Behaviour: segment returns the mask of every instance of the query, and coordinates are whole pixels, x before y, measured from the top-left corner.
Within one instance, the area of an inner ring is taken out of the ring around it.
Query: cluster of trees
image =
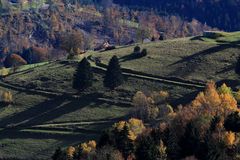
[[[192,1],[180,0],[177,1],[173,0],[157,0],[159,1],[151,0],[140,0],[136,1],[132,0],[114,0],[114,2],[119,4],[128,6],[129,7],[138,8],[142,9],[153,8],[158,10],[160,14],[170,15],[174,14],[175,15],[179,15],[190,20],[194,18],[204,23],[206,22],[208,25],[229,31],[238,30],[240,26],[240,11],[239,13],[240,7],[238,0],[231,0],[227,1],[221,0],[218,1],[214,0],[190,0]]]
[[[133,104],[134,106],[132,112],[132,116],[140,119],[144,121],[144,122],[148,122],[154,120],[155,120],[160,117],[165,117],[170,115],[174,113],[172,106],[168,104],[168,100],[169,94],[167,91],[154,92],[152,93],[148,96],[147,96],[142,92],[140,91],[136,93],[133,98]]]
[[[239,159],[240,149],[239,135],[240,131],[240,111],[231,89],[225,85],[225,84],[218,88],[216,87],[214,82],[209,82],[204,91],[199,93],[195,99],[192,102],[185,106],[179,106],[164,116],[160,116],[160,121],[158,125],[150,126],[146,127],[142,121],[136,118],[132,118],[128,121],[121,121],[115,124],[108,130],[103,132],[102,136],[97,143],[91,141],[80,145],[76,147],[69,147],[65,150],[57,149],[53,157],[53,160],[68,159],[73,160],[77,159],[110,160],[168,160],[188,159],[199,160],[235,160]],[[162,91],[159,93],[155,93],[147,97],[142,92],[138,92],[133,99],[135,108],[138,107],[143,109],[143,113],[148,111],[144,109],[154,108],[153,106],[166,100],[169,94],[166,92]]]
[[[90,64],[86,58],[82,58],[84,59],[79,63],[73,78],[73,88],[79,90],[79,91],[83,91],[92,86],[93,82],[93,72]],[[104,86],[112,90],[121,85],[123,82],[124,81],[120,66],[117,56],[113,56],[110,61],[107,68],[106,74],[104,78]]]
[[[49,51],[47,48],[43,47],[31,46],[33,47],[26,48],[22,48],[22,50],[16,53],[12,53],[8,50],[6,51],[2,50],[1,55],[1,63],[2,61],[1,67],[5,67],[8,68],[12,67],[14,68],[23,65],[37,63],[49,60]]]
[[[74,54],[84,51],[86,49],[92,49],[99,45],[105,38],[110,40],[115,43],[120,44],[126,44],[141,41],[145,38],[161,39],[161,36],[164,32],[164,36],[168,38],[198,35],[203,31],[210,29],[208,26],[202,24],[195,20],[189,22],[184,20],[177,16],[160,16],[154,11],[145,11],[130,9],[127,7],[122,7],[115,5],[110,5],[113,3],[106,1],[103,3],[99,2],[100,5],[109,6],[104,9],[96,5],[96,1],[91,1],[94,3],[84,3],[90,5],[82,5],[82,1],[50,0],[45,3],[49,3],[49,8],[36,10],[14,11],[10,10],[4,13],[4,18],[0,18],[0,36],[1,46],[10,48],[9,53],[22,53],[23,48],[31,50],[31,47],[37,46],[46,50],[48,50],[48,58],[54,59],[64,57],[59,50]],[[81,32],[84,32],[85,37],[84,37],[83,41],[79,41],[82,36]],[[0,57],[2,57],[3,52],[1,50]],[[68,4],[72,2],[72,6]]]

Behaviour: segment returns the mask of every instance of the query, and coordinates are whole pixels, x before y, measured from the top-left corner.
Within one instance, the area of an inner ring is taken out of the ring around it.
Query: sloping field
[[[176,77],[181,78],[186,80],[206,82],[208,80],[213,80],[217,81],[225,79],[236,80],[237,76],[234,72],[234,66],[236,62],[240,52],[240,44],[237,42],[240,40],[240,36],[237,31],[237,34],[224,33],[228,36],[222,36],[215,39],[204,37],[200,37],[177,39],[158,42],[154,42],[143,44],[138,44],[142,49],[146,48],[149,54],[145,57],[133,59],[130,55],[133,53],[134,46],[120,47],[114,50],[94,53],[94,57],[98,57],[101,59],[102,63],[107,64],[109,60],[113,55],[117,55],[120,59],[122,67],[133,70],[158,76],[169,77]],[[222,42],[216,42],[221,39]]]

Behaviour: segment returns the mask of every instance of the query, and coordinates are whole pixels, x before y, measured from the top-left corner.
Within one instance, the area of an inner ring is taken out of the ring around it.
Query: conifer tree
[[[180,159],[181,149],[178,142],[179,141],[177,136],[177,132],[176,134],[175,130],[171,130],[170,132],[169,130],[169,135],[167,141],[167,149],[168,157],[171,159]]]
[[[192,122],[191,122],[187,124],[184,135],[183,136],[180,140],[180,144],[179,144],[181,148],[181,153],[183,158],[188,156],[195,155],[200,144],[200,134],[198,129],[194,123]]]
[[[90,63],[88,62],[86,58],[84,58],[78,65],[76,72],[74,75],[73,84],[73,88],[78,90],[81,91],[86,89],[92,86],[93,75]]]
[[[113,56],[109,63],[108,68],[107,66],[107,70],[104,81],[104,86],[111,89],[114,89],[119,86],[123,83],[123,77],[117,56]]]
[[[132,140],[130,139],[129,138],[129,127],[126,123],[123,128],[120,132],[116,131],[117,135],[116,133],[116,144],[118,149],[122,152],[125,159],[127,159],[127,158],[130,154],[134,152],[134,145]]]
[[[159,152],[157,147],[154,142],[153,138],[150,136],[142,136],[139,142],[136,152],[136,156],[138,160],[151,160],[159,158]]]

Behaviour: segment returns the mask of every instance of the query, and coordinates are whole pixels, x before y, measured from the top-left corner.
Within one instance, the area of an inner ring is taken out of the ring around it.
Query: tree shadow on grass
[[[216,82],[217,87],[219,87],[225,83],[228,87],[232,87],[230,88],[232,89],[236,91],[237,91],[240,84],[240,81],[237,79],[222,79],[224,80],[220,80]]]
[[[199,52],[193,54],[184,58],[181,59],[183,60],[180,60],[169,65],[170,66],[175,65],[181,63],[188,62],[194,59],[208,55],[213,54],[217,52],[219,52],[226,49],[230,48],[234,48],[237,46],[230,44],[221,44],[216,46],[215,46]]]
[[[193,54],[182,59],[169,65],[168,67],[170,67],[176,65],[181,64],[186,67],[181,68],[177,67],[177,69],[168,75],[171,76],[177,76],[175,75],[181,76],[185,76],[189,75],[194,72],[196,71],[199,66],[198,63],[202,61],[204,61],[205,56],[213,54],[229,48],[240,48],[240,46],[236,44],[240,43],[238,41],[236,42],[222,44],[218,44],[218,45],[207,49]]]
[[[89,94],[81,97],[77,100],[69,101],[67,97],[63,96],[59,96],[52,99],[39,104],[24,111],[10,117],[7,117],[1,120],[0,119],[0,123],[1,127],[6,127],[6,125],[13,124],[19,127],[35,125],[44,123],[45,122],[55,119],[65,114],[67,114],[75,111],[81,108],[83,108],[87,106],[91,103],[97,100],[97,95],[95,94]]]
[[[131,54],[123,56],[119,58],[119,61],[122,62],[130,61],[139,59],[145,57],[140,55],[142,53],[131,53]]]
[[[178,99],[170,100],[170,105],[176,107],[179,105],[186,105],[190,103],[190,102],[196,98],[199,93],[200,92],[204,90],[205,89],[199,89],[199,90],[192,92],[188,94],[186,94],[179,98]]]

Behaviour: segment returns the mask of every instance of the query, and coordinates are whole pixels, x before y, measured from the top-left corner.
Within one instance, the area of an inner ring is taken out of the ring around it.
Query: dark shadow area
[[[204,38],[204,36],[196,36],[192,38],[189,40],[193,40],[191,41],[196,40],[205,41],[201,38]]]
[[[196,71],[199,65],[198,64],[202,59],[207,58],[203,56],[205,56],[216,53],[229,48],[240,48],[240,46],[235,44],[237,44],[240,42],[236,41],[238,42],[234,42],[225,44],[220,44],[218,45],[207,49],[196,53],[187,57],[183,58],[180,60],[176,62],[169,65],[169,67],[175,65],[182,63],[183,67],[184,66],[186,67],[178,68],[174,71],[171,73],[167,75],[170,76],[186,76]],[[227,69],[226,70],[226,71],[231,69],[231,67]]]
[[[176,107],[179,105],[186,105],[190,103],[190,102],[194,100],[199,93],[200,92],[204,90],[202,89],[201,91],[200,89],[198,90],[188,94],[183,95],[181,98],[175,99],[170,99],[169,102],[170,100],[170,105]]]
[[[130,61],[136,59],[136,57],[135,57],[131,54],[127,55],[126,55],[119,58],[119,61],[122,62]]]
[[[235,69],[235,65],[233,65],[235,64],[231,65],[222,69],[222,70],[217,72],[217,74],[223,74],[223,73],[231,71]]]
[[[214,47],[209,48],[205,50],[201,51],[187,57],[183,58],[181,58],[183,59],[169,65],[170,66],[175,65],[181,63],[188,62],[196,58],[202,56],[200,57],[208,55],[218,52],[219,52],[226,49],[230,48],[234,48],[238,47],[238,46],[231,44],[222,44],[218,45]]]
[[[15,129],[5,129],[0,132],[0,138],[2,139],[6,138],[11,139],[24,139],[28,138],[37,139],[49,139],[66,140],[68,139],[73,140],[77,140],[84,139],[84,137],[86,137],[90,135],[96,135],[98,134],[89,133],[87,134],[83,133],[85,134],[75,132],[75,134],[67,134],[48,133],[38,132],[28,132],[22,131]]]
[[[216,82],[217,87],[219,87],[223,84],[225,83],[229,88],[230,86],[233,90],[237,90],[237,88],[240,84],[240,81],[238,80],[226,79],[221,80]]]
[[[123,56],[120,58],[119,59],[120,62],[123,62],[130,61],[138,59],[145,57],[144,55],[141,55],[141,53],[134,53],[127,55]]]
[[[81,97],[77,100],[71,102],[71,101],[67,102],[67,97],[65,96],[60,96],[44,102],[33,107],[25,111],[19,113],[10,117],[7,117],[1,120],[0,123],[1,127],[6,127],[4,126],[9,125],[14,124],[12,125],[19,124],[17,125],[18,127],[29,126],[39,124],[52,120],[61,116],[75,111],[88,105],[93,102],[95,102],[97,98],[97,94],[88,94],[90,95],[85,95]],[[99,101],[97,105],[101,105]]]
[[[8,106],[10,104],[5,102],[0,102],[0,108],[3,108]]]

